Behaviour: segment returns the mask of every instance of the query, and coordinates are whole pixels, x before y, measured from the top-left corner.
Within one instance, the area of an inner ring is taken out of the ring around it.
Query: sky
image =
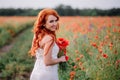
[[[77,8],[81,9],[86,8],[94,9],[92,8],[104,9],[119,8],[120,8],[120,0],[0,0],[0,8],[31,8],[35,9],[44,8],[54,8],[59,5],[61,4],[66,5],[68,5],[72,7],[73,8]]]

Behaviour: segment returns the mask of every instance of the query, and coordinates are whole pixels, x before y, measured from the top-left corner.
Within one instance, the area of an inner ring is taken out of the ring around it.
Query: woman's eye
[[[51,20],[50,23],[51,23],[55,21]]]
[[[51,20],[50,23],[59,21],[57,20]]]

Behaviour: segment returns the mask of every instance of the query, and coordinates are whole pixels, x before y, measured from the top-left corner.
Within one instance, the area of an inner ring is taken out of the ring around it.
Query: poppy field
[[[62,73],[61,76],[63,76],[63,79],[61,80],[118,80],[120,79],[119,75],[120,75],[120,37],[120,18],[118,17],[76,17],[72,18],[66,17],[66,19],[62,20],[64,22],[61,22],[64,27],[63,26],[59,36],[63,36],[63,37],[68,39],[70,43],[68,47],[67,54],[68,55],[69,55],[68,67],[68,73],[66,70],[64,74],[69,74],[69,79],[66,77],[67,75],[63,75],[63,74],[64,71],[60,72]]]
[[[102,17],[99,16],[95,17],[87,16],[89,17],[77,16],[72,16],[74,17],[67,16],[63,16],[65,17],[60,17],[59,27],[59,31],[55,32],[57,33],[57,38],[63,38],[69,41],[69,45],[67,46],[66,53],[67,57],[68,55],[68,60],[64,67],[61,69],[59,69],[59,76],[60,80],[119,80],[120,78],[120,28],[120,17],[110,17],[106,16]],[[11,80],[29,80],[29,77],[33,67],[35,58],[32,58],[28,53],[29,49],[30,49],[33,36],[32,32],[31,31],[33,27],[33,22],[31,21],[29,26],[21,35],[17,36],[17,37],[14,41],[13,47],[11,48],[9,52],[0,54],[0,79],[3,80],[8,80],[8,78]],[[0,28],[1,29],[0,34],[1,35],[2,30],[4,30],[5,26],[1,26],[4,28],[2,29]],[[4,47],[4,44],[0,45]],[[33,21],[36,18],[34,17]],[[10,33],[8,30],[8,34]],[[4,24],[6,23],[1,22]],[[14,39],[14,36],[13,38],[10,39]],[[18,17],[17,20],[19,20]],[[12,27],[14,26],[9,26]],[[22,26],[17,26],[20,27]],[[4,37],[6,36],[1,36]]]

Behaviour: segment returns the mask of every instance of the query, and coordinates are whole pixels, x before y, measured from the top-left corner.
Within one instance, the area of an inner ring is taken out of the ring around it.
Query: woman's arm
[[[54,45],[53,41],[54,43],[54,41],[51,36],[47,35],[47,37],[46,35],[42,41],[46,44],[44,44],[44,61],[46,66],[57,64],[60,62],[66,62],[65,56],[59,57],[61,58],[53,59],[52,56],[52,49]]]

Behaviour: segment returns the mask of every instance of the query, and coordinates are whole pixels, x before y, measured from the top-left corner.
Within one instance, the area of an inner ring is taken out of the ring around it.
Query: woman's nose
[[[56,25],[57,25],[57,22],[55,20],[53,24]]]

